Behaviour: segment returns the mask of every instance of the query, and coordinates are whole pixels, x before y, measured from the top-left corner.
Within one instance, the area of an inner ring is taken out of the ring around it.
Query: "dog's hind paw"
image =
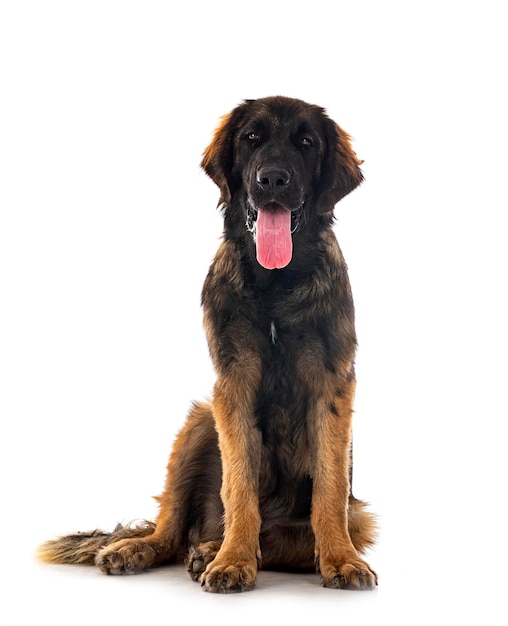
[[[139,573],[146,569],[153,567],[156,559],[156,552],[153,547],[146,543],[138,540],[130,539],[126,539],[114,543],[100,551],[96,558],[95,563],[98,568],[104,573],[114,575],[134,574]]]
[[[186,565],[188,573],[194,581],[198,581],[208,566],[215,558],[220,548],[221,544],[220,542],[211,541],[200,544],[196,547],[192,546],[189,551],[186,561]]]

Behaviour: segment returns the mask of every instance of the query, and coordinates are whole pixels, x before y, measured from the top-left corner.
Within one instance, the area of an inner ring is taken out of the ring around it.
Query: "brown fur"
[[[253,588],[258,567],[291,570],[309,570],[317,564],[326,587],[370,589],[377,584],[376,574],[359,555],[374,543],[375,520],[351,491],[351,427],[355,386],[354,361],[356,345],[353,304],[346,265],[332,229],[334,204],[361,183],[360,162],[351,148],[349,136],[318,107],[290,98],[276,97],[244,102],[221,120],[201,165],[218,186],[224,217],[224,237],[203,286],[204,325],[217,376],[211,403],[195,403],[176,441],[168,463],[166,484],[156,522],[133,527],[118,527],[111,533],[80,533],[44,543],[38,554],[43,561],[66,563],[95,563],[106,574],[132,573],[184,558],[191,577],[211,592],[230,592]],[[251,231],[264,204],[278,204],[291,211],[293,255],[287,267],[267,270],[256,261],[256,244]]]

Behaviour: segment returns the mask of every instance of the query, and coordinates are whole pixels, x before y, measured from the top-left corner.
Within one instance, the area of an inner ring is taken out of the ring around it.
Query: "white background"
[[[0,625],[141,623],[277,621],[289,624],[332,619],[338,623],[447,624],[469,618],[472,623],[505,624],[506,500],[506,250],[507,168],[506,23],[502,1],[268,2],[45,1],[4,1],[0,6],[0,330],[1,504]],[[369,594],[321,589],[316,575],[260,574],[256,592],[227,597],[204,594],[180,567],[168,567],[137,577],[105,577],[93,568],[41,565],[32,559],[36,544],[59,533],[114,525],[135,518],[153,518],[157,509],[150,497],[161,492],[169,449],[192,401],[210,393],[214,378],[201,325],[200,289],[221,234],[217,189],[199,169],[200,157],[220,117],[244,99],[278,94],[296,97],[321,105],[352,135],[367,181],[337,206],[337,234],[348,262],[356,301],[359,341],[355,444],[355,494],[370,501],[380,520],[381,538],[368,559],[379,574],[379,589]]]

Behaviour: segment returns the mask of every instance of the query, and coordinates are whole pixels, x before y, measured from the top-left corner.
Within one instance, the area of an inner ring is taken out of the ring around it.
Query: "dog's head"
[[[220,189],[220,204],[226,208],[237,201],[243,206],[242,224],[253,233],[257,246],[257,259],[267,269],[282,268],[290,262],[292,253],[292,235],[302,224],[310,221],[313,216],[331,216],[336,203],[360,184],[363,178],[360,168],[361,163],[352,149],[349,136],[318,107],[295,99],[280,96],[245,101],[223,118],[204,154],[202,167]]]

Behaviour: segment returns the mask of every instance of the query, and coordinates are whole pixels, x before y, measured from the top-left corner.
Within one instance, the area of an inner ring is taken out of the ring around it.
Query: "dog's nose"
[[[264,167],[259,169],[257,173],[257,182],[260,187],[268,191],[280,191],[289,185],[290,179],[290,172],[283,168]]]

